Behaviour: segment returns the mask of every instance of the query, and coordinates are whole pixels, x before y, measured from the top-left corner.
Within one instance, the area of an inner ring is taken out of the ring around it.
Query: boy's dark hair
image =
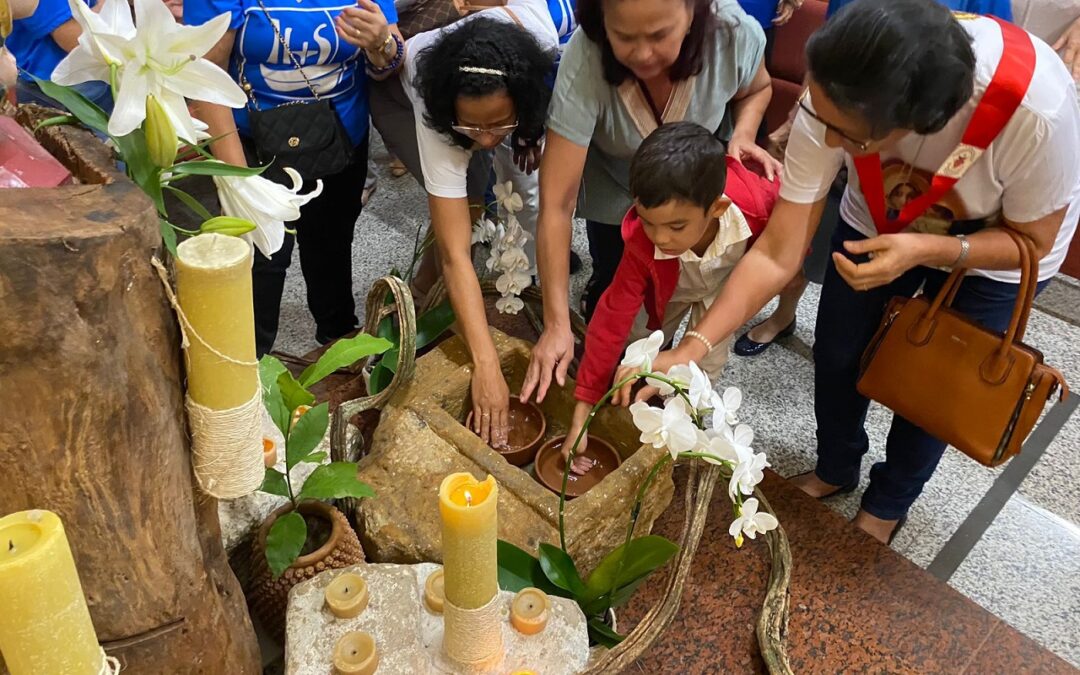
[[[455,144],[467,149],[473,146],[473,140],[452,130],[452,125],[456,124],[456,100],[458,96],[478,97],[505,90],[514,103],[518,125],[515,136],[531,144],[539,140],[543,134],[551,91],[545,79],[553,68],[555,54],[545,50],[528,31],[514,23],[481,16],[465,22],[461,26],[451,30],[418,55],[415,81],[426,108],[425,121],[434,130],[450,137]],[[506,76],[460,71],[462,65],[502,71]]]
[[[714,0],[684,0],[692,12],[693,16],[689,32],[684,38],[680,53],[670,70],[670,79],[677,82],[699,74],[703,67],[707,52],[714,40],[731,38],[732,27],[717,17],[714,8]],[[601,47],[602,64],[605,81],[616,86],[633,77],[633,72],[616,59],[607,37],[604,25],[604,3],[619,0],[578,0],[576,14],[581,29],[590,40]]]
[[[719,196],[723,194],[726,182],[726,149],[723,143],[704,127],[691,122],[675,122],[661,126],[649,135],[638,148],[631,162],[629,185],[631,196],[645,208],[653,208],[675,199],[687,202],[708,210]]]
[[[808,67],[812,77],[836,106],[860,116],[869,124],[873,138],[881,138],[896,129],[907,129],[923,135],[939,132],[973,95],[975,59],[970,36],[948,9],[935,0],[857,0],[842,9],[810,38],[807,47]]]

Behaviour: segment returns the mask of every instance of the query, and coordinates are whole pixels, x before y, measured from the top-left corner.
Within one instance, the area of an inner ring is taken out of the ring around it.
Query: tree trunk
[[[136,186],[112,169],[106,148],[86,132],[57,128],[38,135],[40,140],[87,184],[61,189],[0,189],[0,405],[4,420],[0,427],[0,514],[32,508],[55,510],[65,524],[99,641],[124,665],[124,673],[258,673],[261,669],[257,643],[241,592],[222,549],[215,501],[193,487],[183,406],[179,338],[176,322],[149,258],[162,254],[155,208]]]

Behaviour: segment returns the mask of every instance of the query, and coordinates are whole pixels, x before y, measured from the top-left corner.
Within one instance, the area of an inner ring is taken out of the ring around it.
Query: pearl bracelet
[[[690,330],[685,332],[685,337],[695,338],[704,344],[710,353],[714,348],[712,342],[702,334],[694,330]]]

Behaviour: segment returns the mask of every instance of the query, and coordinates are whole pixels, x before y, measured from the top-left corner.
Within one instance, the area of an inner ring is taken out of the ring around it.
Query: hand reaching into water
[[[564,463],[568,459],[575,440],[587,421],[591,408],[590,404],[578,401],[575,407],[573,418],[561,450]],[[582,437],[571,468],[571,473],[578,475],[585,475],[595,464],[594,460],[583,456],[587,446],[588,436],[587,431]]]

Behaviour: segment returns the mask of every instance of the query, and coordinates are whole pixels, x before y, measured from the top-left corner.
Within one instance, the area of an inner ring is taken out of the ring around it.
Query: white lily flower
[[[491,241],[496,237],[497,229],[495,223],[485,216],[477,220],[474,224],[472,232],[471,244],[474,245],[478,243],[487,243]]]
[[[666,402],[662,410],[639,401],[629,407],[635,426],[641,431],[640,442],[650,444],[655,448],[666,447],[674,460],[679,453],[693,450],[698,444],[698,430],[690,417],[684,401],[680,398],[672,398]]]
[[[531,276],[525,272],[518,270],[510,270],[502,274],[496,281],[496,288],[502,296],[520,294],[523,290],[531,285]]]
[[[521,298],[512,295],[505,295],[497,300],[495,304],[497,310],[501,313],[515,315],[525,306]]]
[[[238,84],[222,69],[202,57],[217,44],[229,27],[230,14],[223,14],[200,26],[179,25],[161,0],[134,0],[135,20],[129,29],[130,17],[122,0],[110,0],[97,20],[76,0],[69,0],[72,10],[84,33],[76,47],[56,67],[51,78],[59,84],[70,85],[92,80],[109,81],[109,65],[118,65],[118,92],[108,129],[110,135],[123,136],[139,128],[145,117],[145,99],[152,94],[165,110],[179,137],[193,141],[198,135],[184,98],[211,102],[235,108],[244,107],[247,99]]]
[[[520,195],[514,192],[512,181],[506,181],[505,183],[495,184],[493,189],[496,200],[499,206],[506,210],[508,213],[513,214],[523,209],[523,201]]]
[[[656,330],[648,337],[636,341],[628,346],[620,365],[635,368],[642,372],[647,372],[651,370],[653,362],[656,358],[664,341],[664,335],[662,331]]]
[[[758,513],[759,501],[755,498],[751,497],[744,502],[739,515],[729,528],[729,534],[734,537],[737,546],[741,546],[744,534],[751,539],[755,539],[757,533],[763,533],[775,529],[779,524],[777,519],[771,514],[764,512]]]
[[[713,409],[712,420],[713,427],[717,429],[738,424],[736,413],[742,402],[742,393],[737,387],[727,387],[722,396],[714,392],[711,399]]]
[[[298,172],[286,166],[285,171],[294,182],[291,188],[273,182],[261,176],[238,177],[232,176],[213,176],[217,188],[223,214],[249,220],[257,225],[255,230],[242,236],[252,243],[267,257],[278,251],[283,244],[285,232],[284,223],[300,218],[300,208],[320,194],[323,188],[322,181],[317,181],[316,188],[306,194],[298,194],[303,182]]]

